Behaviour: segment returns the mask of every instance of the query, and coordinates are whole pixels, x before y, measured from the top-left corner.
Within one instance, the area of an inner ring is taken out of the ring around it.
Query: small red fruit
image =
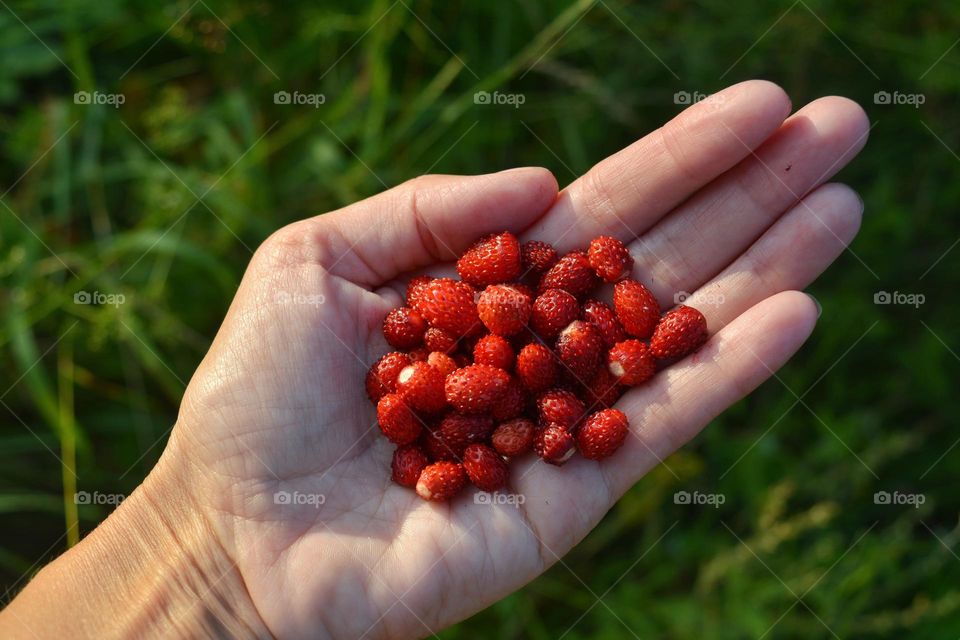
[[[531,311],[531,296],[512,285],[490,285],[480,294],[477,305],[478,315],[483,323],[491,333],[503,336],[509,336],[519,333],[528,323]]]
[[[584,303],[582,310],[582,319],[594,325],[599,331],[607,349],[611,348],[616,343],[626,339],[626,334],[623,327],[612,308],[603,302],[596,300],[589,300]]]
[[[456,361],[449,355],[445,353],[436,351],[430,353],[426,361],[431,366],[438,370],[444,378],[458,368]]]
[[[663,316],[653,333],[650,344],[650,350],[657,359],[676,359],[690,354],[702,345],[708,337],[706,321],[702,313],[695,309],[684,305],[680,305]]]
[[[477,287],[481,287],[515,280],[520,276],[521,268],[520,243],[512,233],[504,232],[482,238],[469,248],[457,262],[457,270],[462,280]]]
[[[510,375],[501,369],[487,365],[479,364],[473,364],[457,370],[447,376],[445,383],[445,391],[447,402],[459,411],[468,414],[487,413],[502,396],[510,382]]]
[[[518,418],[500,424],[494,431],[491,437],[491,443],[494,449],[503,456],[513,457],[523,455],[532,449],[536,430],[534,423],[528,419]]]
[[[554,340],[561,330],[578,317],[580,312],[579,305],[572,293],[559,289],[548,289],[540,294],[533,303],[530,320],[532,329],[545,340]]]
[[[414,278],[409,281],[406,290],[406,297],[407,305],[412,308],[415,308],[418,299],[423,286],[435,279],[431,276],[426,275],[422,275]]]
[[[627,333],[637,338],[644,339],[650,337],[659,320],[660,314],[660,307],[652,293],[642,284],[634,280],[624,280],[617,283],[614,287],[613,303],[616,314]]]
[[[460,492],[466,484],[467,476],[463,466],[459,463],[447,461],[440,461],[429,465],[423,469],[416,485],[416,492],[423,499],[433,501],[445,501],[450,499]]]
[[[436,441],[430,447],[437,459],[459,459],[468,445],[486,440],[492,432],[494,427],[493,420],[487,416],[464,415],[456,413],[451,413],[446,415],[431,435]]]
[[[607,361],[609,371],[620,383],[630,386],[636,386],[646,381],[654,375],[656,368],[656,362],[647,345],[639,340],[630,339],[618,343],[609,351]]]
[[[596,275],[606,282],[612,283],[628,276],[632,269],[634,261],[626,247],[620,240],[607,236],[599,236],[591,241],[588,250],[588,257],[589,263]]]
[[[526,397],[520,385],[515,379],[511,379],[509,384],[500,398],[496,401],[491,409],[491,417],[497,421],[503,421],[518,417],[523,413],[526,407]]]
[[[589,409],[602,408],[610,408],[618,401],[625,389],[606,366],[600,366],[589,384],[585,386],[583,398]]]
[[[473,351],[475,364],[484,364],[492,366],[508,371],[512,369],[514,364],[515,356],[512,345],[506,338],[498,335],[491,334],[481,338],[475,345]]]
[[[463,466],[469,479],[475,486],[483,491],[491,492],[496,491],[505,485],[509,474],[507,464],[500,455],[488,446],[481,444],[472,444],[465,448],[463,459]]]
[[[467,283],[447,278],[438,278],[422,285],[419,290],[413,308],[434,327],[441,329],[455,336],[461,336],[468,333],[480,324],[474,299],[474,289]]]
[[[424,334],[424,344],[431,352],[436,351],[446,353],[452,353],[455,349],[457,345],[457,337],[441,329],[434,327],[429,327]]]
[[[596,275],[591,267],[586,253],[578,250],[565,255],[542,276],[539,285],[539,291],[543,292],[549,289],[561,289],[567,291],[573,295],[579,297],[591,291],[598,283]]]
[[[384,320],[382,329],[387,342],[396,349],[407,350],[413,349],[421,344],[427,327],[426,321],[418,314],[409,307],[399,307],[389,312]]]
[[[396,392],[396,379],[402,369],[411,363],[410,357],[404,353],[392,352],[383,356],[372,366],[367,375],[365,383],[367,394],[371,401],[375,403],[388,393]]]
[[[537,401],[540,423],[545,424],[553,423],[571,431],[573,431],[583,416],[585,408],[582,401],[571,391],[560,389],[553,389],[540,395]]]
[[[443,411],[446,407],[446,401],[444,389],[444,381],[445,377],[440,370],[423,361],[417,361],[406,367],[400,372],[397,378],[397,394],[412,408],[425,413],[437,413]]]
[[[534,443],[535,453],[546,462],[558,466],[563,465],[574,453],[575,438],[563,426],[555,424],[548,424],[536,432]]]
[[[558,255],[553,246],[545,242],[537,241],[529,241],[521,244],[521,260],[524,273],[531,272],[529,273],[539,274],[543,273],[550,269],[558,260]]]
[[[394,452],[391,465],[393,481],[400,485],[412,488],[415,487],[422,471],[430,462],[422,448],[414,444],[398,447]]]
[[[418,438],[422,429],[421,424],[411,410],[399,395],[391,393],[384,396],[379,400],[377,407],[378,422],[381,430],[390,441],[399,445],[410,444]]]
[[[534,393],[551,388],[556,384],[559,373],[559,366],[553,353],[542,344],[533,342],[523,347],[518,355],[516,363],[516,375],[525,388],[529,391]]]
[[[614,409],[604,409],[589,416],[578,431],[576,437],[577,445],[583,457],[592,460],[600,460],[608,457],[621,447],[628,434],[628,422],[626,416],[621,411]]]
[[[556,351],[560,360],[578,381],[587,381],[591,379],[601,362],[603,347],[603,342],[599,332],[592,324],[581,320],[574,320],[560,334],[556,344]]]

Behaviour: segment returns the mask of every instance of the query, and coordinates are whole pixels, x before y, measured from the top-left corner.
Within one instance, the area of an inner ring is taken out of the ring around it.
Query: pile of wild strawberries
[[[612,407],[627,388],[647,382],[661,366],[695,351],[707,338],[706,321],[700,312],[682,304],[663,315],[656,299],[644,285],[629,278],[634,262],[622,241],[604,235],[591,241],[587,252],[575,251],[560,257],[551,245],[536,241],[521,243],[509,231],[479,239],[456,263],[461,280],[420,276],[408,282],[407,305],[390,311],[383,323],[384,337],[395,350],[375,362],[366,377],[366,390],[375,407],[382,434],[398,446],[392,458],[392,479],[428,500],[448,500],[464,488],[468,480],[484,492],[501,489],[508,480],[508,461],[533,451],[548,464],[562,465],[577,449],[585,459],[600,460],[613,454],[625,441],[629,427],[625,414]],[[612,306],[588,296],[603,283],[613,283]],[[521,279],[537,279],[535,290]]]

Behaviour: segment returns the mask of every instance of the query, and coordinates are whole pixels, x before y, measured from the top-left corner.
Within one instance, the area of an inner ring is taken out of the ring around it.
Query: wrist
[[[207,517],[188,490],[190,475],[168,451],[141,486],[117,507],[113,514],[76,546],[41,571],[0,617],[0,636],[4,629],[21,629],[18,635],[46,637],[61,632],[73,637],[264,637],[270,635],[258,616],[230,553],[223,547]]]

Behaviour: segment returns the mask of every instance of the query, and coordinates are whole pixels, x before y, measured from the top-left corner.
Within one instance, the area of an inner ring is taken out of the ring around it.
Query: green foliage
[[[867,201],[863,230],[850,249],[812,289],[825,310],[810,344],[781,373],[632,489],[582,545],[539,580],[441,636],[521,638],[655,637],[682,638],[800,637],[935,638],[960,636],[960,569],[955,481],[960,347],[957,298],[960,224],[960,134],[956,118],[960,89],[957,3],[761,2],[737,6],[715,0],[643,3],[535,0],[520,3],[390,2],[335,3],[226,1],[157,3],[21,0],[0,11],[0,175],[4,184],[0,217],[0,354],[3,425],[0,429],[0,511],[6,519],[0,545],[0,576],[12,595],[27,575],[107,515],[110,506],[73,505],[74,490],[129,493],[157,459],[186,381],[214,335],[253,248],[280,225],[354,201],[424,172],[480,173],[523,164],[547,165],[564,183],[676,113],[675,91],[709,93],[741,78],[766,77],[786,87],[796,105],[835,92],[864,104],[875,127],[863,156],[841,174]],[[727,500],[717,508],[674,504],[675,491],[721,493]],[[874,504],[875,491],[922,493],[920,508]],[[879,290],[924,294],[921,307],[873,304]],[[475,105],[474,92],[523,93],[523,105]],[[874,104],[878,90],[925,96],[921,106]],[[123,105],[74,103],[75,91],[123,94]],[[322,105],[274,103],[277,91],[325,95]],[[75,293],[96,291],[124,303],[75,304]]]

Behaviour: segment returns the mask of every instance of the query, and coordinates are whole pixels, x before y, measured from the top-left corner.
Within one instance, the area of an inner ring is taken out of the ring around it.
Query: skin
[[[482,176],[423,176],[356,204],[280,229],[258,249],[208,354],[188,385],[175,428],[159,464],[138,490],[83,542],[42,570],[0,616],[2,637],[154,635],[407,638],[428,635],[485,607],[535,578],[583,538],[625,491],[657,463],[697,434],[712,418],[771,376],[808,338],[819,314],[815,301],[796,290],[804,288],[842,252],[859,227],[863,203],[848,186],[823,183],[863,148],[869,128],[864,112],[845,98],[829,97],[812,102],[793,114],[786,93],[769,82],[739,83],[689,108],[666,125],[603,161],[558,193],[556,179],[544,168],[523,168]],[[595,235],[608,234],[629,242],[637,276],[670,308],[677,290],[712,296],[723,304],[701,304],[712,337],[700,351],[626,394],[617,406],[629,416],[631,433],[622,449],[603,463],[574,458],[560,470],[528,456],[512,465],[510,488],[525,499],[521,506],[476,504],[469,490],[451,503],[428,503],[388,479],[392,446],[380,435],[362,383],[368,366],[389,349],[379,332],[383,316],[400,302],[406,279],[424,269],[443,274],[455,256],[482,234],[505,229],[552,243],[561,251],[584,247]],[[322,497],[323,504],[276,504],[273,494],[284,491]]]

